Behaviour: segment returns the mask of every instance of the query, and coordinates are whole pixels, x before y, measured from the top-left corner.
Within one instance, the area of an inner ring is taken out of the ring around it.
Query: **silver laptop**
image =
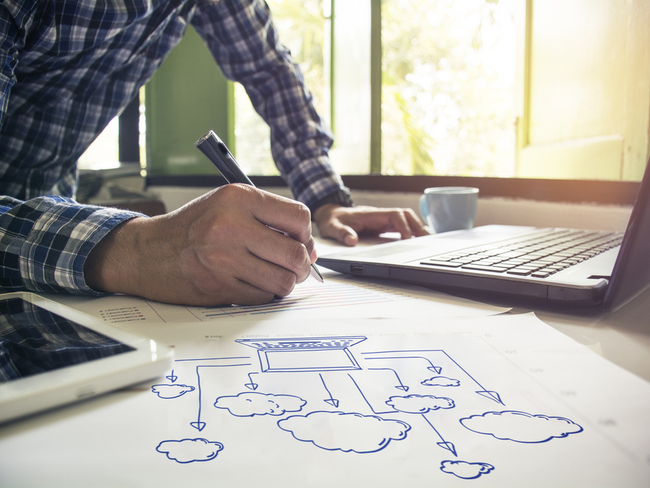
[[[600,306],[608,310],[616,309],[644,291],[650,284],[650,172],[647,165],[628,225],[625,233],[572,229],[490,225],[362,248],[351,249],[320,257],[317,262],[320,266],[356,276],[385,279],[417,284],[448,292],[477,292],[487,297],[520,297],[537,301],[574,306]]]

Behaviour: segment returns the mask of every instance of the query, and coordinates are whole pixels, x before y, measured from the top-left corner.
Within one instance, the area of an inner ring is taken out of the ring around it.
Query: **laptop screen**
[[[650,172],[647,164],[623,241],[612,274],[610,283],[603,302],[603,307],[608,310],[614,310],[620,307],[640,294],[650,286],[650,259],[648,259],[648,250],[650,250]]]

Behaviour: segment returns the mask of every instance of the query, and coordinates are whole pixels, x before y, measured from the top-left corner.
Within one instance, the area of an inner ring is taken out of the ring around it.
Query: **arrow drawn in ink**
[[[380,351],[365,353],[361,354],[385,354],[408,353],[439,353],[443,354],[461,370],[466,375],[481,389],[474,392],[475,393],[505,406],[505,404],[502,400],[499,393],[495,391],[487,389],[483,386],[470,374],[448,354],[443,350],[406,350],[402,351]],[[427,369],[435,368],[436,373],[439,374],[443,369],[433,365],[430,360],[421,356],[394,356],[388,357],[385,356],[381,357],[369,357],[365,359],[425,359],[432,365]]]
[[[404,359],[419,359],[424,361],[428,364],[427,369],[439,375],[442,371],[442,368],[433,364],[429,358],[421,356],[400,356],[396,357],[370,357],[364,358],[370,360],[377,360],[377,359],[381,360]],[[376,354],[371,352],[369,353],[361,353],[364,354]],[[392,352],[400,352],[398,351],[389,351]],[[379,353],[384,353],[382,352],[376,352]],[[408,350],[404,352],[409,352]]]
[[[249,366],[252,364],[248,363],[244,363],[242,364],[220,365],[202,365],[196,366],[197,383],[198,397],[198,407],[197,420],[189,423],[191,426],[196,429],[200,432],[205,428],[206,424],[205,422],[201,421],[202,405],[202,392],[201,379],[200,368],[224,368],[228,367]]]
[[[403,384],[403,383],[397,372],[394,369],[390,368],[367,368],[370,370],[385,370],[392,371],[395,375],[399,384],[395,386],[395,388],[405,392],[409,391],[409,387]]]
[[[252,375],[260,374],[256,372],[251,372],[249,373],[248,374],[249,382],[244,384],[246,387],[251,390],[255,391],[258,387],[259,385],[252,380]]]
[[[174,374],[174,370],[172,370],[170,374],[171,375],[166,376],[166,379],[170,380],[173,384],[178,378],[179,377]]]
[[[331,405],[336,408],[338,408],[339,404],[339,400],[334,398],[327,386],[322,375],[323,374],[318,373],[324,388],[329,396],[329,398],[324,399],[324,403],[325,402]]]
[[[453,455],[457,457],[456,449],[453,443],[444,439],[440,433],[430,421],[423,412],[422,416],[425,420],[431,427],[440,439],[440,442],[437,442],[437,445],[444,449],[450,451]]]

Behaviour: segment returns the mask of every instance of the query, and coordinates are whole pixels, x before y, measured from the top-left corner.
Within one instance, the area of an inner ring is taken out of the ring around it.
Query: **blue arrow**
[[[448,354],[443,350],[405,350],[403,351],[381,351],[362,353],[363,354],[381,354],[412,353],[442,353],[451,361],[481,389],[481,390],[475,392],[482,396],[505,406],[505,404],[498,393],[494,391],[488,390],[482,385]],[[439,375],[443,368],[437,368],[426,358],[419,356],[400,356],[396,357],[378,357],[374,358],[370,357],[365,359],[423,359],[428,360],[431,366],[427,369],[436,368],[432,371],[436,371]]]
[[[198,395],[198,409],[197,420],[194,422],[190,422],[190,425],[197,430],[201,431],[206,427],[206,423],[201,421],[202,403],[202,392],[201,383],[200,368],[220,368],[229,367],[248,366],[252,365],[249,363],[245,363],[243,364],[219,365],[202,365],[196,366],[197,383]]]
[[[397,357],[368,357],[364,359],[374,360],[378,359],[381,360],[385,360],[408,359],[420,359],[426,361],[429,365],[427,369],[438,374],[442,373],[442,368],[433,364],[430,359],[420,356],[401,356]],[[371,352],[369,353],[361,353],[364,354],[375,354]],[[400,352],[398,351],[390,351],[393,352]],[[381,351],[377,353],[382,353]]]
[[[409,391],[409,387],[403,384],[403,383],[397,372],[394,369],[390,368],[367,368],[370,370],[385,370],[392,371],[395,375],[400,385],[396,385],[395,388],[405,392]]]
[[[245,386],[251,390],[255,391],[258,387],[259,385],[253,381],[252,376],[254,374],[260,374],[256,372],[250,372],[252,373],[248,373],[249,383],[245,383]]]
[[[425,420],[432,428],[441,440],[442,441],[437,443],[438,446],[451,452],[455,456],[457,457],[457,455],[454,444],[452,442],[446,441],[425,415],[426,414],[421,414]]]
[[[495,391],[486,390],[482,390],[480,391],[476,391],[476,393],[492,400],[505,406],[505,405],[501,399],[500,395]]]
[[[327,386],[322,375],[319,372],[319,376],[323,385],[329,396],[329,398],[324,399],[325,402],[331,405],[336,408],[338,408],[339,404],[339,400],[334,398]]]
[[[165,377],[173,383],[178,379],[178,376],[174,375],[174,370],[172,370],[170,375]]]

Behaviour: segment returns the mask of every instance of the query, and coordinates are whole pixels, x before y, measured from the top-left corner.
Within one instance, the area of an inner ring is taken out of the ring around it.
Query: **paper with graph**
[[[549,327],[530,314],[486,317],[328,321],[317,318],[260,324],[250,320],[205,322],[175,329],[176,361],[164,377],[135,389],[58,412],[24,423],[19,435],[0,429],[0,476],[6,486],[82,486],[84,479],[103,480],[107,486],[132,486],[162,486],[312,487],[535,486],[646,486],[650,476],[650,384],[622,370]],[[169,325],[159,326],[159,339],[172,337]],[[62,470],[74,459],[75,470]]]
[[[504,312],[506,308],[486,304],[432,291],[418,286],[369,280],[356,280],[324,269],[325,283],[319,283],[312,279],[297,285],[289,296],[275,299],[270,303],[254,306],[191,307],[165,304],[135,297],[114,295],[91,300],[82,297],[56,296],[56,300],[113,324],[130,326],[134,324],[185,323],[248,319],[267,322],[286,318],[309,320],[315,316],[334,320],[364,318],[402,318],[406,319],[425,316],[463,316],[486,315]]]

